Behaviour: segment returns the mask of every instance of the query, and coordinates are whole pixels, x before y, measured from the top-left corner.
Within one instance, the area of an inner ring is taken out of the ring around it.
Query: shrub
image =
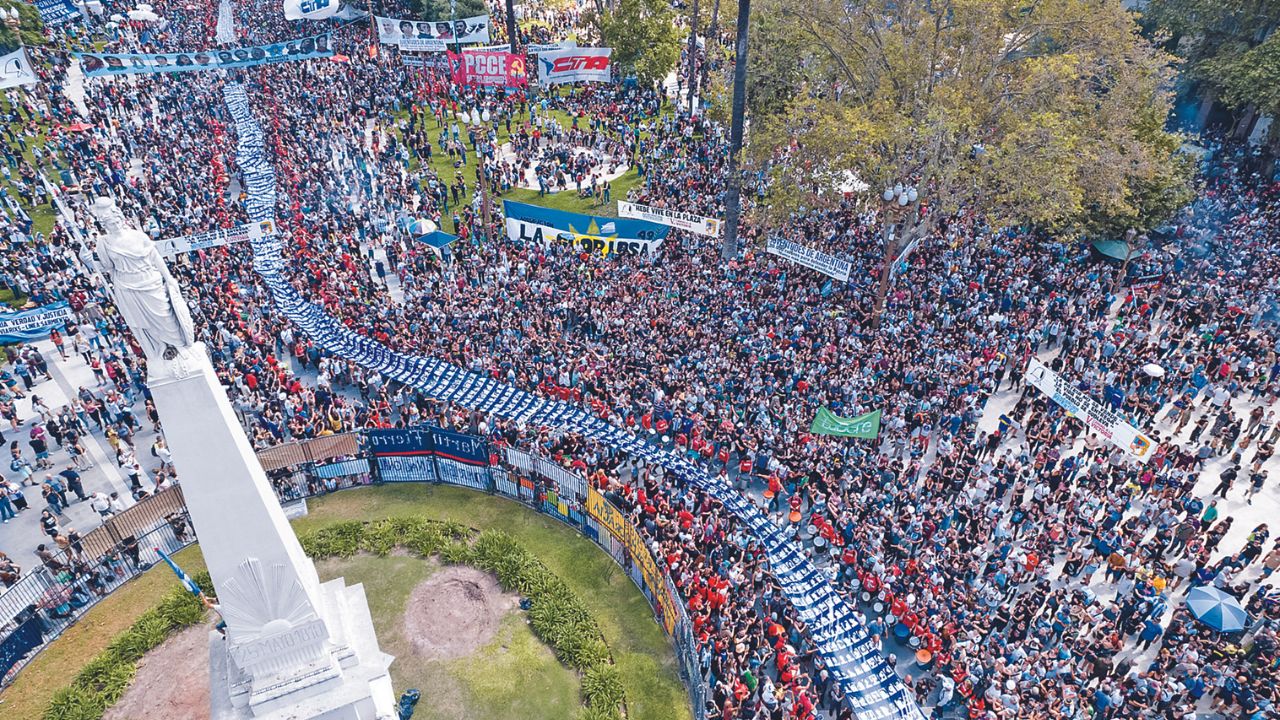
[[[588,707],[603,710],[615,709],[619,707],[623,701],[625,694],[617,667],[613,665],[603,663],[585,671],[582,683],[582,692],[587,702]]]
[[[205,616],[204,607],[184,588],[175,588],[161,600],[157,607],[144,613],[129,628],[110,643],[107,648],[82,668],[69,685],[56,693],[43,715],[43,720],[99,720],[108,708],[119,700],[136,674],[138,660],[148,651],[159,645],[175,630],[201,622]],[[193,579],[202,586],[210,585],[207,573],[202,573]]]
[[[106,711],[107,703],[103,695],[72,685],[60,690],[55,694],[43,716],[43,720],[99,720]]]

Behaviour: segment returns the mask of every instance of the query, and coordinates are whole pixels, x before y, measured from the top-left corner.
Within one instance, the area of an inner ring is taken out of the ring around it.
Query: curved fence
[[[503,496],[569,525],[601,547],[622,567],[648,600],[657,621],[671,639],[678,662],[678,672],[689,693],[694,719],[705,720],[707,691],[690,621],[669,576],[654,559],[638,530],[585,479],[544,458],[511,448],[491,448],[482,438],[424,426],[408,430],[374,430],[281,445],[261,451],[258,456],[282,504],[287,507],[313,497],[354,487],[405,482],[447,484]],[[197,540],[183,504],[179,486],[145,500],[86,536],[84,548],[58,556],[57,567],[41,566],[0,595],[0,686],[7,685],[28,662],[101,599],[159,561],[157,547],[171,553]]]

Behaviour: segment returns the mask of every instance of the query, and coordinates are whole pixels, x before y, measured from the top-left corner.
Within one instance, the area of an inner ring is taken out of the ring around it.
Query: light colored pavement
[[[98,385],[92,371],[80,356],[69,353],[68,359],[63,361],[48,340],[36,343],[48,364],[53,381],[41,378],[17,405],[22,423],[18,431],[5,424],[2,435],[7,444],[17,443],[29,461],[34,457],[27,442],[37,415],[31,412],[31,398],[38,395],[54,412],[66,405],[82,386],[100,396],[107,387]],[[0,548],[28,571],[38,563],[34,553],[37,545],[51,541],[40,528],[40,513],[47,507],[38,488],[29,486],[22,489],[30,508],[8,523],[0,524]],[[109,494],[116,491],[127,505],[133,504],[128,481],[116,462],[116,455],[99,429],[90,422],[91,432],[83,438],[92,467],[80,472],[86,496],[98,491]],[[138,396],[132,410],[142,427],[134,435],[135,454],[148,476],[141,481],[147,491],[154,489],[150,479],[158,462],[149,454],[155,435],[146,419],[142,398]],[[59,525],[65,531],[76,530],[83,534],[101,525],[101,517],[84,502],[78,502],[74,493],[69,493],[70,506],[64,509]],[[32,480],[43,481],[46,474],[59,472],[72,465],[66,450],[51,442],[50,457],[54,464],[53,469],[37,470]],[[18,476],[5,462],[3,470],[5,478],[17,482]]]

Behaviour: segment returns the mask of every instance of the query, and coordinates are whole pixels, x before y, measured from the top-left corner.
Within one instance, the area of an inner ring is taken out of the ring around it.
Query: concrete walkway
[[[22,422],[18,431],[5,424],[3,438],[10,443],[16,442],[28,460],[35,461],[28,442],[37,415],[31,412],[31,398],[38,395],[54,412],[66,405],[82,386],[100,396],[108,388],[97,384],[92,371],[80,356],[70,353],[67,360],[62,360],[50,341],[35,342],[48,364],[53,380],[41,378],[23,398],[17,401],[18,415]],[[34,552],[38,544],[52,542],[40,527],[40,512],[47,507],[37,486],[26,486],[22,490],[30,509],[19,513],[12,521],[0,525],[0,548],[28,571],[38,564]],[[116,491],[127,506],[133,504],[128,481],[117,464],[115,453],[97,427],[90,421],[91,432],[82,439],[93,467],[79,471],[86,496],[99,491],[109,494]],[[159,463],[149,454],[154,438],[140,395],[132,410],[142,426],[134,435],[134,452],[146,475],[142,480],[143,488],[153,491],[152,472]],[[74,493],[68,493],[71,505],[64,509],[59,524],[64,532],[74,529],[83,534],[101,525],[101,517],[85,502],[78,502]],[[54,464],[53,468],[35,471],[32,480],[43,483],[46,474],[55,474],[71,466],[70,457],[65,449],[50,442],[50,458]],[[20,477],[6,463],[3,472],[7,479],[18,483]]]

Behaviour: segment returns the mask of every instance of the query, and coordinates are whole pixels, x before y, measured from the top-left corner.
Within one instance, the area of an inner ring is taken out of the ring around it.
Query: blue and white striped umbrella
[[[1220,632],[1236,632],[1244,629],[1248,621],[1248,615],[1236,598],[1212,586],[1201,586],[1190,591],[1185,601],[1192,615],[1203,623]]]

